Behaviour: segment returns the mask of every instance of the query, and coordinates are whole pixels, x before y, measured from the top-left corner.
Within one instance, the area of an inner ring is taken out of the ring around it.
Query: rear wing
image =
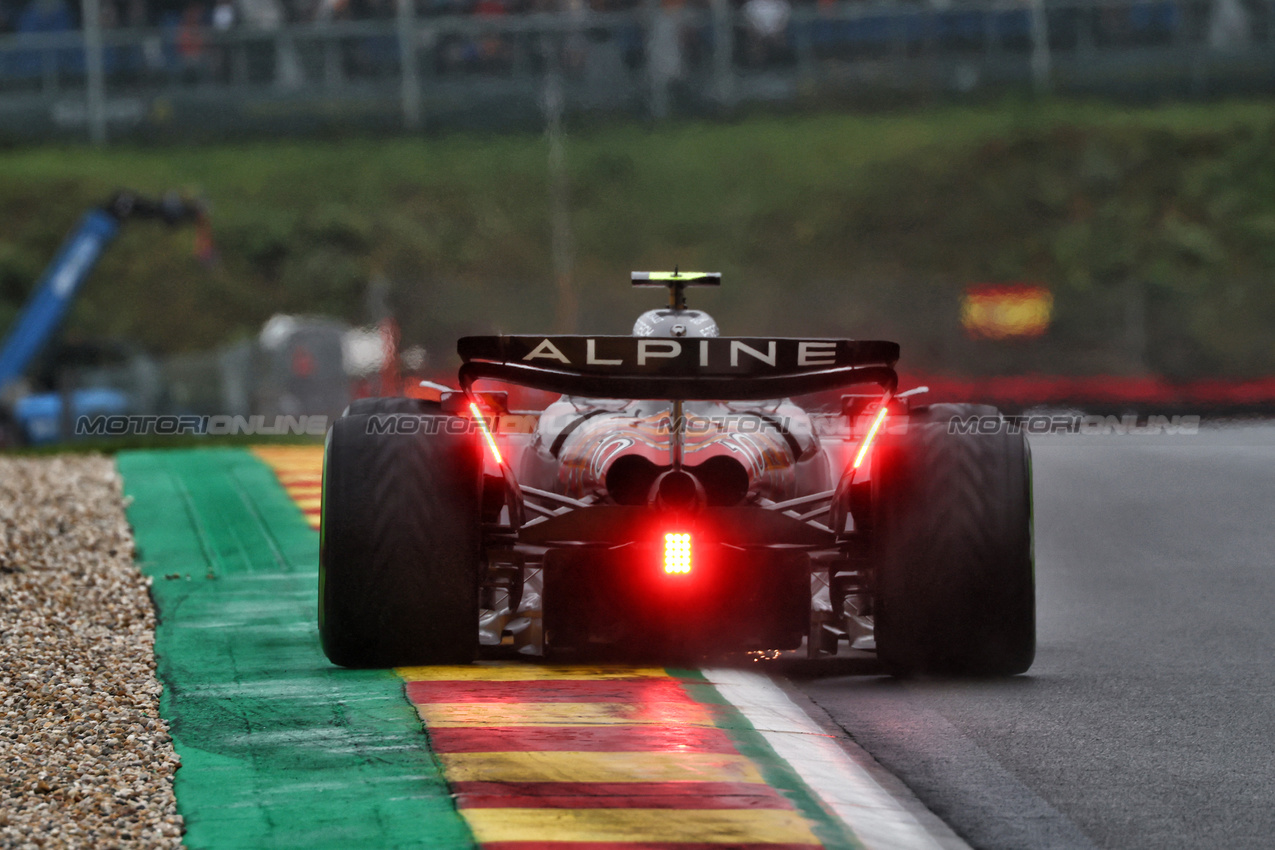
[[[722,278],[721,272],[659,272],[635,271],[631,274],[631,284],[636,287],[694,286],[720,286]]]
[[[631,272],[631,282],[634,287],[668,287],[670,299],[669,304],[671,309],[681,310],[686,308],[685,288],[689,286],[699,287],[706,286],[720,286],[722,277],[721,272],[681,272],[676,269],[672,272],[637,271]]]
[[[567,395],[601,398],[704,400],[760,400],[834,390],[853,384],[872,383],[892,394],[898,383],[894,367],[899,355],[899,344],[887,341],[780,338],[664,338],[621,336],[482,336],[460,338],[457,349],[463,361],[459,375],[461,386],[467,393],[477,380],[491,379]]]

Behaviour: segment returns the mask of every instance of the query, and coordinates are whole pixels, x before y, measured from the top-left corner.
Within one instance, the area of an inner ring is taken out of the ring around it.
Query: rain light
[[[692,564],[691,557],[691,535],[687,533],[666,533],[664,537],[665,542],[663,570],[667,574],[690,574]]]

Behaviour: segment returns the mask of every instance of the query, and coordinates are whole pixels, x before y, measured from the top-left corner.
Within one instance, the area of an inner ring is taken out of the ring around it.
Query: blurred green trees
[[[706,267],[726,273],[722,292],[694,292],[695,303],[714,312],[725,332],[880,336],[904,342],[906,366],[955,372],[1073,372],[1254,375],[1275,373],[1275,126],[1275,104],[1240,102],[1130,110],[1113,105],[1054,103],[907,112],[893,115],[755,117],[733,123],[590,129],[570,136],[568,154],[582,329],[622,334],[653,297],[626,285],[631,268]],[[189,230],[164,234],[159,224],[133,223],[103,261],[68,323],[71,335],[131,337],[157,352],[199,349],[254,333],[273,312],[323,313],[368,322],[366,288],[373,277],[386,280],[407,342],[427,345],[437,367],[449,364],[453,338],[461,333],[551,330],[554,313],[545,140],[537,136],[451,137],[158,149],[8,151],[0,159],[0,326],[7,323],[75,218],[119,185],[153,193],[173,186],[202,194],[211,202],[220,262],[207,268],[195,259]],[[1046,338],[997,344],[965,339],[958,324],[960,294],[967,284],[1023,280],[1049,284],[1056,293],[1056,322]]]

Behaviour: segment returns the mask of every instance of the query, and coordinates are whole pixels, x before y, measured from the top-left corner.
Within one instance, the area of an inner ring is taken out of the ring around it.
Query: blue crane
[[[199,224],[205,222],[205,209],[202,203],[184,198],[176,193],[167,193],[156,201],[124,190],[114,194],[103,206],[90,209],[67,238],[37,283],[35,289],[0,345],[0,392],[25,374],[32,362],[54,337],[73,301],[106,248],[114,239],[125,221],[135,218],[158,219],[169,225],[191,222]]]

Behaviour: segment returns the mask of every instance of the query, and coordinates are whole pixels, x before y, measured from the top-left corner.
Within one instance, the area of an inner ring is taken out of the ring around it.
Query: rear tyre
[[[907,433],[884,438],[875,468],[881,517],[875,604],[875,634],[879,658],[896,676],[927,673],[1004,677],[1027,671],[1035,654],[1035,607],[1030,448],[1022,433],[1010,434],[1003,423],[994,433],[956,433],[947,420],[985,414],[985,406],[942,405],[941,416],[910,423]]]
[[[991,405],[960,403],[936,403],[912,408],[909,413],[909,422],[914,424],[921,423],[940,423],[945,425],[954,419],[965,420],[972,416],[1000,417],[997,408]]]
[[[399,396],[364,398],[354,400],[348,405],[343,414],[345,416],[367,414],[419,414],[424,415],[441,414],[441,406],[440,402]]]
[[[370,414],[355,414],[337,419],[328,435],[323,477],[319,588],[319,631],[324,652],[333,663],[349,667],[380,667],[471,662],[477,648],[480,547],[479,492],[481,477],[481,447],[473,434],[437,429],[438,433],[369,433]]]

